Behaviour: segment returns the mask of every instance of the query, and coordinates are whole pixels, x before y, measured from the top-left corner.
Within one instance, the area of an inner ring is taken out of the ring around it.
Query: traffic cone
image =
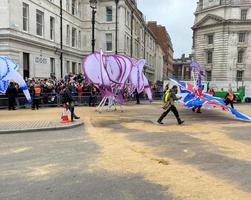
[[[61,119],[61,123],[68,123],[69,122],[68,113],[67,115],[67,110],[64,106],[64,108]]]

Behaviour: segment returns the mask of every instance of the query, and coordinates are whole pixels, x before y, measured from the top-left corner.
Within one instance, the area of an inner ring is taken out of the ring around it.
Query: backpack
[[[170,90],[166,90],[164,95],[163,98],[164,103],[167,103],[168,102],[170,98],[170,93],[171,95]]]

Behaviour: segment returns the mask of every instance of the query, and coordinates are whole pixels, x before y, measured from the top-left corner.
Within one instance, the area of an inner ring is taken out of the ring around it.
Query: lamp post
[[[60,0],[60,73],[62,79],[63,77],[63,13],[62,4],[62,0]]]
[[[91,0],[89,1],[90,5],[90,6],[92,10],[92,44],[91,42],[92,46],[92,53],[94,53],[95,49],[95,17],[97,4],[97,0]]]
[[[116,12],[115,27],[115,54],[119,53],[118,52],[118,4],[119,0],[115,0],[116,8]]]
[[[133,57],[133,30],[134,32],[133,27],[134,13],[134,12],[132,9],[131,14],[131,57]]]

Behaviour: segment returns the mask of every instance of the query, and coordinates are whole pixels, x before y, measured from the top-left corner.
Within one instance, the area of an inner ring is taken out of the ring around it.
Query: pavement
[[[22,133],[27,132],[42,131],[59,130],[73,128],[83,125],[83,121],[79,120],[75,120],[74,122],[63,123],[59,122],[62,120],[61,119],[62,108],[57,108],[56,110],[58,111],[51,112],[51,108],[47,108],[43,109],[44,108],[37,110],[23,109],[11,111],[4,110],[0,110],[0,134],[15,133]]]

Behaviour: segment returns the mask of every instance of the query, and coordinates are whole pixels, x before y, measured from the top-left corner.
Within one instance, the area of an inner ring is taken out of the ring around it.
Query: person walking
[[[74,101],[71,93],[70,86],[71,85],[67,85],[63,91],[62,98],[62,103],[64,104],[64,108],[65,106],[68,111],[69,108],[71,115],[71,120],[73,123],[74,119],[80,119],[80,117],[76,116],[76,114],[74,112]]]
[[[184,122],[185,121],[181,120],[177,109],[175,106],[175,101],[176,101],[182,98],[180,97],[179,99],[176,95],[178,91],[178,88],[175,84],[170,91],[169,90],[166,90],[165,95],[167,95],[170,97],[166,97],[164,96],[165,105],[163,107],[165,110],[157,121],[159,124],[163,124],[162,120],[166,117],[169,112],[172,111],[174,114],[176,118],[179,125],[183,124]]]
[[[234,108],[234,106],[233,105],[235,97],[233,92],[232,89],[233,88],[229,88],[225,98],[225,102],[227,106],[228,105],[230,104],[231,108],[235,109]]]
[[[140,95],[137,90],[136,88],[135,94],[136,100],[136,104],[140,104]]]
[[[8,97],[8,108],[9,110],[13,110],[17,109],[15,107],[15,99],[17,95],[17,90],[15,85],[14,82],[10,82],[10,84],[7,90],[6,89],[6,94]]]

